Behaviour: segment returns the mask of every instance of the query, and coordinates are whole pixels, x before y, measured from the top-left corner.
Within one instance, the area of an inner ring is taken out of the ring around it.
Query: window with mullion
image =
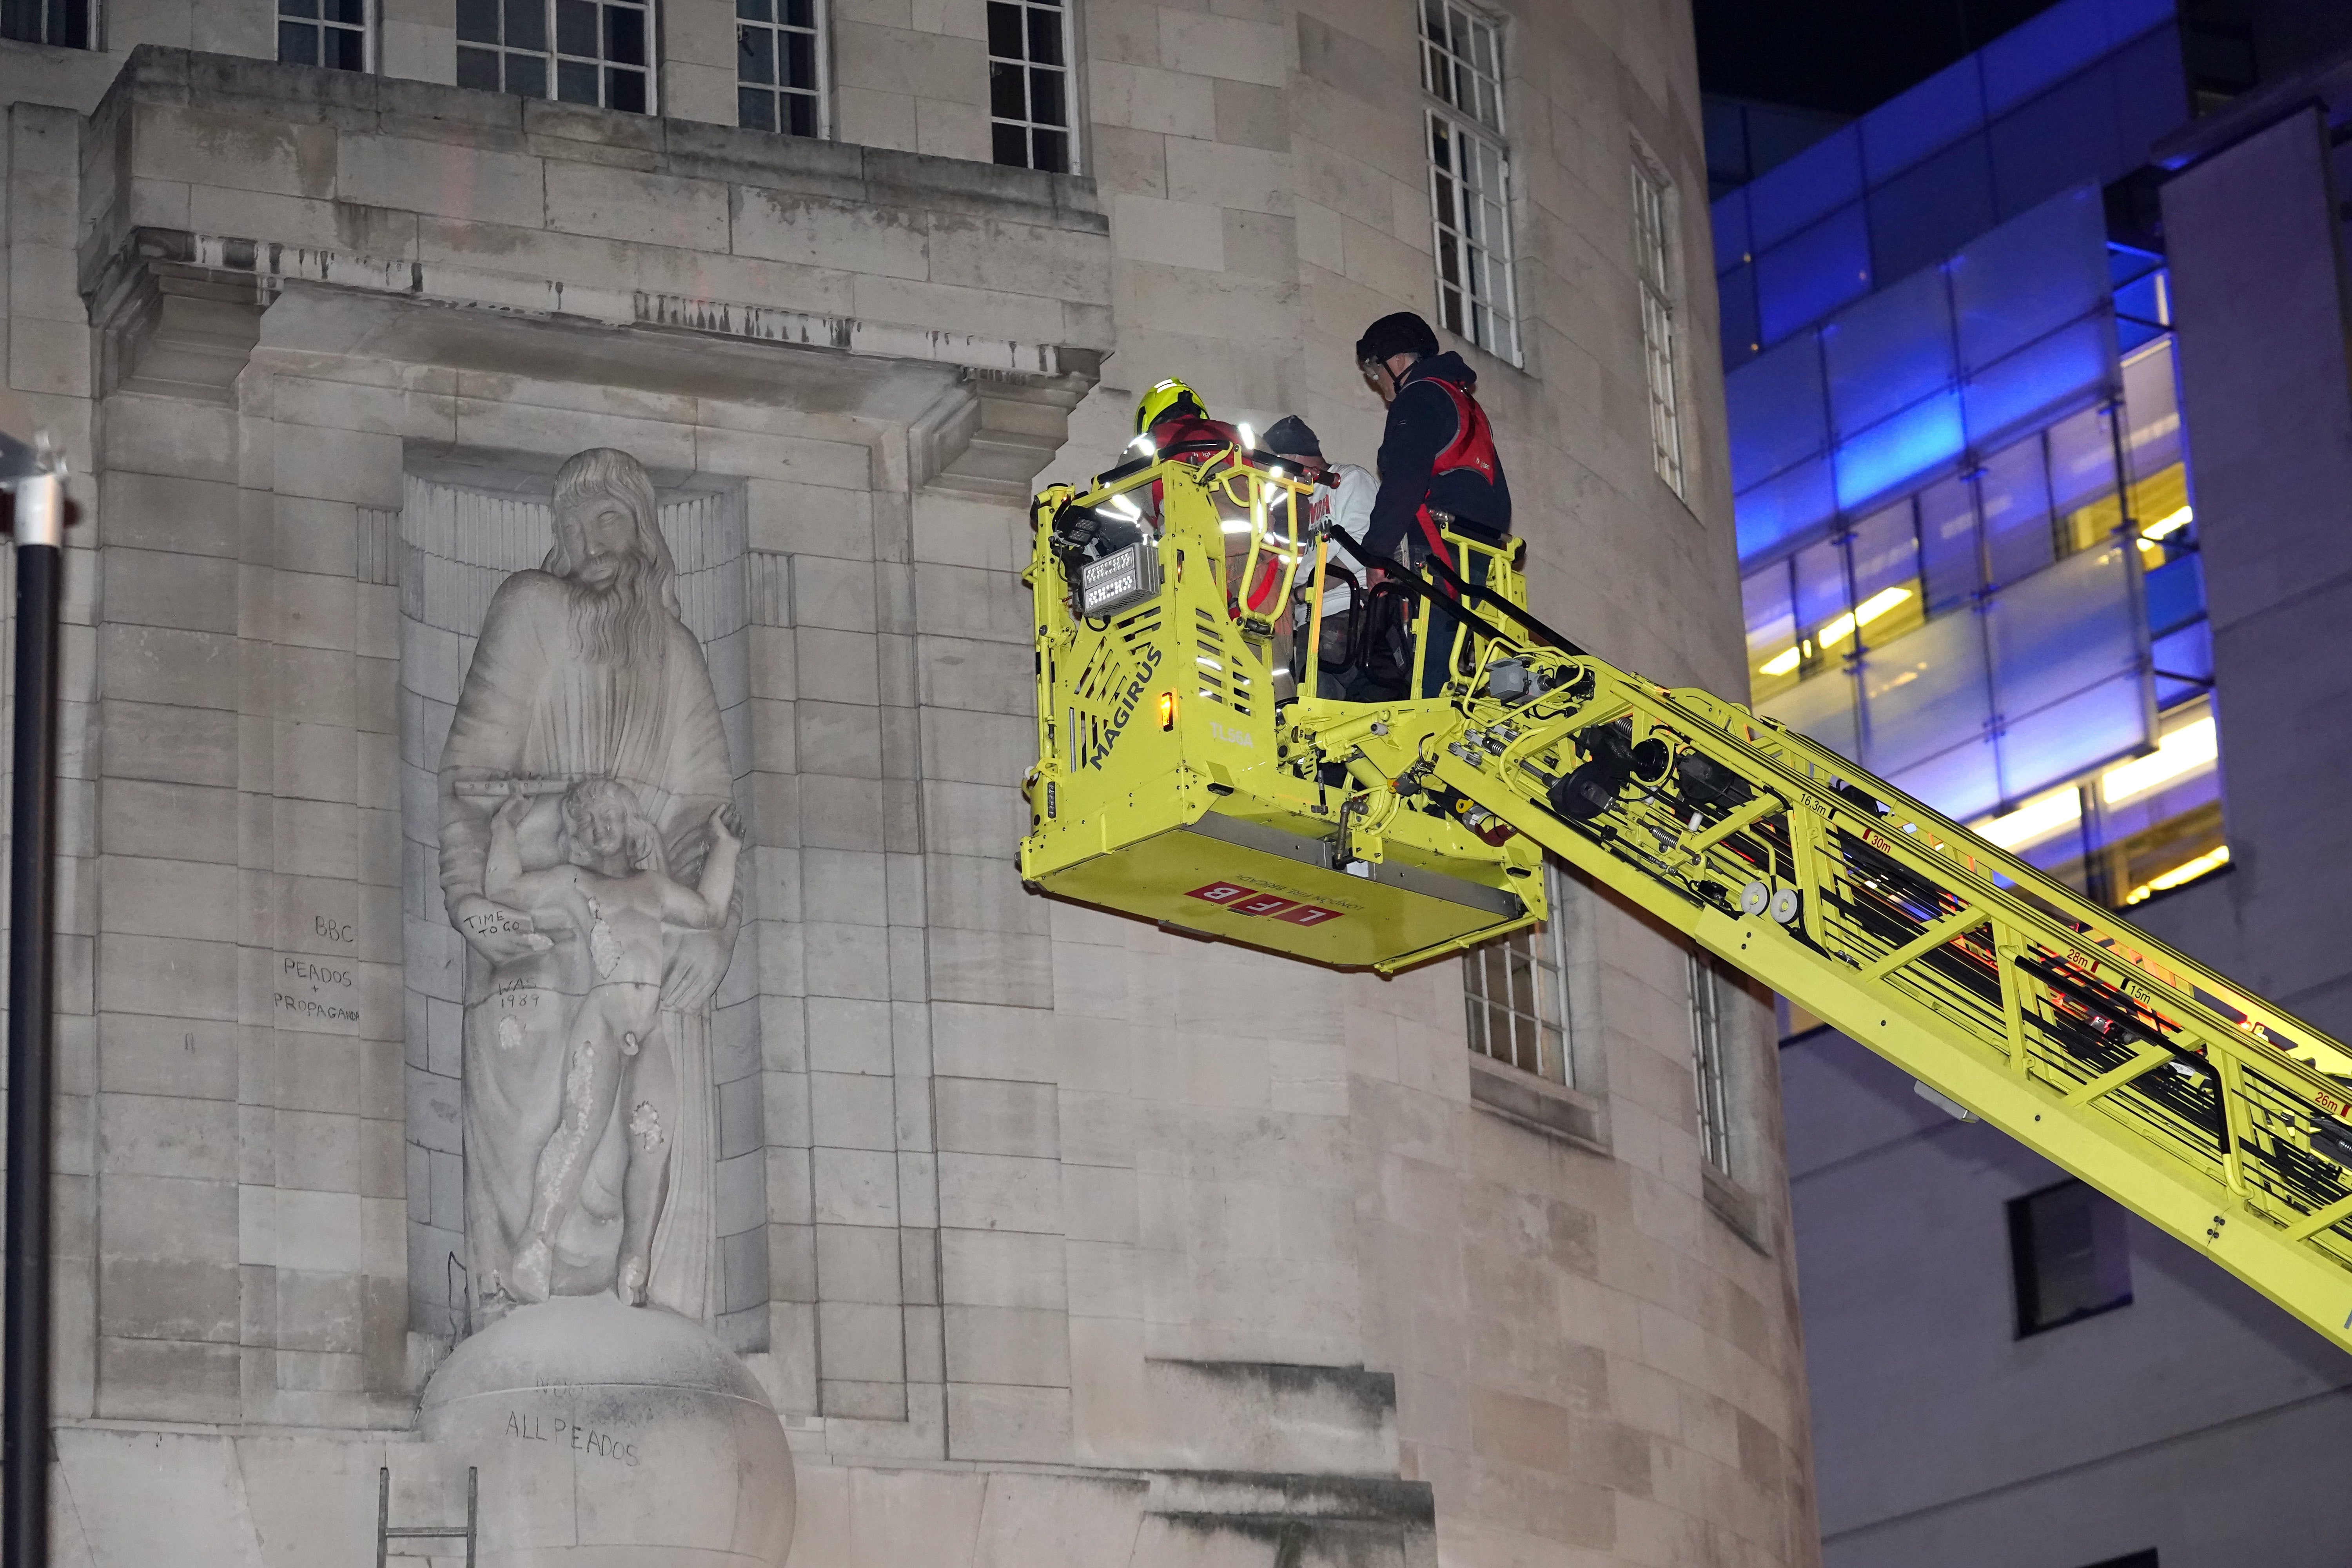
[[[463,86],[644,113],[654,111],[650,48],[654,25],[650,0],[456,0],[457,82]]]
[[[1071,125],[1069,16],[1060,0],[987,0],[992,159],[999,163],[1060,173],[1076,172]]]
[[[1422,87],[1443,108],[1431,108],[1428,123],[1439,317],[1447,330],[1516,364],[1520,357],[1509,214],[1509,160],[1504,134],[1502,28],[1498,20],[1447,0],[1419,0]]]
[[[1514,363],[1519,358],[1517,306],[1514,297],[1508,200],[1508,161],[1501,147],[1434,110],[1428,116],[1439,318],[1447,330]]]
[[[1733,1154],[1724,1046],[1724,984],[1713,960],[1696,951],[1688,954],[1694,1079],[1697,1127],[1703,1156],[1709,1166],[1728,1176]]]
[[[94,48],[96,12],[89,0],[0,0],[0,37],[23,42],[83,49]]]
[[[362,72],[369,69],[367,0],[278,0],[278,59],[282,62]]]
[[[1669,185],[1637,158],[1632,174],[1636,250],[1654,447],[1654,467],[1677,495],[1684,492],[1683,452],[1680,434],[1673,266],[1670,253],[1672,202]]]
[[[1556,913],[1553,920],[1468,952],[1464,958],[1464,987],[1468,1043],[1472,1051],[1564,1085],[1573,1085],[1570,1048],[1570,1020],[1562,946]],[[1554,896],[1556,911],[1559,881],[1547,868],[1547,891]]]
[[[739,125],[808,137],[823,134],[821,69],[823,56],[821,37],[822,11],[816,0],[736,0],[739,78]]]
[[[1423,82],[1424,89],[1483,127],[1498,133],[1502,131],[1500,26],[1496,22],[1444,0],[1422,0]]]

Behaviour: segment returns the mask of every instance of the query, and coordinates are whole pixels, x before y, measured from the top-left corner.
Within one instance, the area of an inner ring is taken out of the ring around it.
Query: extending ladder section
[[[1349,802],[1350,854],[1375,853],[1383,820],[1431,795],[1471,802],[2216,1261],[2348,1350],[2352,1341],[2352,1051],[2152,938],[1808,740],[1699,689],[1666,689],[1578,651],[1538,646],[1506,628],[1515,607],[1496,600],[1480,607],[1493,638],[1476,637],[1476,675],[1456,679],[1445,700],[1391,707],[1301,702],[1292,721],[1315,751],[1388,781]]]

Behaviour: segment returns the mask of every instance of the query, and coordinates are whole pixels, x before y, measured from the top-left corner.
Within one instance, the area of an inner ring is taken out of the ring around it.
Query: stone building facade
[[[1382,983],[1196,943],[1024,893],[1013,866],[1032,741],[1025,496],[1111,463],[1140,386],[1180,374],[1225,418],[1304,414],[1335,458],[1370,462],[1381,411],[1349,361],[1357,331],[1395,308],[1438,314],[1422,26],[1412,0],[1087,0],[1067,20],[1075,174],[992,164],[987,5],[838,0],[822,25],[824,138],[739,128],[729,8],[674,0],[656,16],[657,116],[459,88],[450,0],[385,0],[363,12],[370,73],[277,63],[271,14],[252,0],[119,1],[81,49],[4,41],[7,384],[72,461],[63,832],[58,1561],[293,1565],[368,1550],[382,1467],[401,1523],[461,1512],[464,1482],[414,1434],[418,1390],[467,1324],[455,940],[434,878],[431,774],[491,587],[545,549],[549,479],[570,453],[614,447],[652,472],[687,624],[707,651],[747,833],[743,924],[711,1018],[711,1319],[783,1415],[799,1471],[798,1564],[1811,1563],[1818,1556],[1769,1018],[1752,996],[1726,997],[1717,1170],[1697,1127],[1687,953],[1618,904],[1563,884],[1572,1088],[1471,1055],[1455,963]],[[1678,4],[1523,0],[1473,17],[1499,41],[1514,330],[1466,345],[1512,475],[1542,614],[1657,679],[1738,690],[1741,666],[1689,18]],[[1636,194],[1664,223],[1643,249]]]

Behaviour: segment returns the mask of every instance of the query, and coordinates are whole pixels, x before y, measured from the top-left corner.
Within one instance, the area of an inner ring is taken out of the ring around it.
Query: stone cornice
[[[1090,180],[190,51],[143,47],[134,52],[82,133],[79,284],[96,323],[118,334],[155,290],[265,307],[289,284],[321,285],[451,307],[950,365],[1024,378],[1092,380],[1110,340],[1108,225]]]

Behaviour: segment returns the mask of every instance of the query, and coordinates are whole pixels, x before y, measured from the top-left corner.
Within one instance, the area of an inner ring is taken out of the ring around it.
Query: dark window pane
[[[774,97],[772,93],[751,87],[740,87],[738,93],[739,124],[743,128],[772,132],[775,130]]]
[[[606,72],[606,106],[619,111],[640,113],[646,112],[648,100],[646,73],[639,69],[607,68]]]
[[[310,66],[317,66],[317,27],[310,24],[282,22],[278,25],[278,58],[280,62]]]
[[[783,100],[789,110],[789,129],[792,134],[802,136],[814,136],[817,132],[814,98],[809,96],[794,94],[786,96]]]
[[[814,57],[814,37],[811,35],[787,32],[781,36],[783,55],[782,84],[814,90],[816,85],[816,69]]]
[[[646,13],[633,6],[608,5],[604,9],[604,58],[618,64],[642,66],[646,64]]]
[[[1931,615],[1962,602],[1981,587],[1975,507],[1971,486],[1966,478],[1954,478],[1929,488],[1920,496],[1920,533],[1927,610]]]
[[[555,98],[563,101],[594,104],[599,101],[599,71],[595,65],[589,62],[560,59],[557,64]]]
[[[2127,1228],[2123,1210],[2111,1200],[2079,1181],[2069,1181],[2009,1203],[2008,1213],[2017,1309],[2017,1333],[2021,1338],[2131,1302]]]
[[[460,47],[457,51],[457,80],[461,87],[495,91],[499,90],[499,58],[497,51]]]
[[[1060,126],[1067,123],[1064,100],[1065,74],[1059,70],[1034,68],[1030,71],[1031,119],[1042,124]]]
[[[1007,119],[1026,119],[1026,112],[1023,84],[1024,69],[1019,66],[1002,63],[991,63],[991,110],[992,115]]]
[[[547,27],[544,0],[505,0],[505,42],[509,47],[541,51],[547,48]]]
[[[1034,132],[1034,167],[1055,173],[1067,173],[1069,169],[1068,139],[1066,132],[1040,129]]]
[[[987,8],[989,46],[992,56],[1017,60],[1023,57],[1023,36],[1022,7],[999,0],[992,0]]]
[[[1071,79],[1058,70],[1030,70],[1030,119],[1040,124],[1068,124],[1071,116],[1063,110],[1061,86]]]
[[[84,48],[92,47],[90,19],[87,0],[52,0],[48,9],[47,41],[55,46]]]
[[[304,18],[315,18],[319,14],[317,0],[279,0],[278,13],[280,16]]]
[[[1032,62],[1058,65],[1064,63],[1062,18],[1059,13],[1033,8],[1027,14],[1029,53],[1028,58]]]
[[[995,122],[992,127],[993,162],[1002,164],[1025,167],[1027,163],[1026,134],[1022,127]]]
[[[363,35],[356,30],[345,28],[326,29],[323,63],[336,68],[352,71],[362,71],[365,69]]]
[[[2038,434],[1988,458],[1979,474],[1979,493],[1991,585],[2000,586],[2026,576],[2052,563],[2055,557],[2049,490],[2042,439]]]
[[[457,0],[456,21],[457,37],[460,40],[481,43],[496,43],[499,38],[499,0]]]
[[[736,0],[736,14],[740,19],[766,22],[772,19],[772,16],[770,0]]]
[[[363,26],[366,20],[364,0],[323,0],[321,15],[326,18],[355,27]]]
[[[39,42],[43,40],[43,10],[40,0],[0,0],[0,36],[22,41]]]
[[[782,10],[778,19],[797,27],[814,29],[814,0],[782,0]]]
[[[506,56],[506,90],[518,95],[533,98],[545,98],[547,94],[547,64],[544,57],[511,54]]]
[[[740,81],[771,85],[774,80],[773,30],[764,26],[738,26],[738,73]],[[764,123],[755,128],[773,129],[772,123]]]
[[[558,53],[594,58],[597,54],[597,6],[589,0],[557,0],[556,10],[557,49]]]

